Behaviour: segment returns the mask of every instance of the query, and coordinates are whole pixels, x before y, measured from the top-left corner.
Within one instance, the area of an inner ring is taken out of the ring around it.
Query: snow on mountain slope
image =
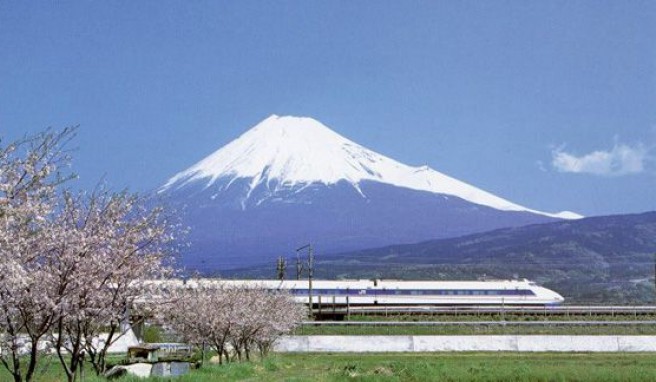
[[[537,211],[516,204],[434,170],[426,166],[418,167],[408,166],[370,150],[336,133],[321,123],[311,118],[272,115],[236,139],[186,170],[175,175],[161,188],[160,192],[176,189],[192,183],[204,183],[207,188],[220,179],[228,179],[226,189],[236,179],[249,179],[250,185],[245,198],[260,184],[274,184],[272,192],[317,183],[329,185],[342,181],[348,182],[364,197],[359,184],[363,181],[372,181],[415,190],[456,196],[470,202],[504,211],[524,211],[564,219],[574,219],[582,217],[569,211],[554,214]]]

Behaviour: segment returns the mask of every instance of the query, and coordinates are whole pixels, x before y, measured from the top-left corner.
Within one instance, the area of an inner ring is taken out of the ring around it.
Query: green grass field
[[[204,382],[215,381],[429,381],[650,381],[656,380],[656,354],[563,354],[549,353],[527,354],[503,353],[440,353],[424,354],[395,353],[391,354],[297,354],[275,355],[263,361],[239,364],[220,365],[208,365],[186,376],[175,378],[148,379],[126,378],[118,379],[119,382],[154,381]],[[56,364],[50,364],[39,375],[38,382],[63,381]],[[88,375],[82,381],[97,382],[105,380]],[[9,381],[8,375],[3,370],[0,374],[0,380]]]

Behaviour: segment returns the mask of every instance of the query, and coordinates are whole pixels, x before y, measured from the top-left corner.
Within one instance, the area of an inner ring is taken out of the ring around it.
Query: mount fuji
[[[427,167],[411,167],[372,151],[338,134],[312,118],[271,115],[233,141],[189,168],[171,177],[157,192],[182,212],[183,223],[191,227],[190,246],[182,255],[183,265],[207,273],[271,261],[309,242],[321,253],[333,252],[451,237],[496,229],[582,217],[572,212],[548,213],[526,208]]]

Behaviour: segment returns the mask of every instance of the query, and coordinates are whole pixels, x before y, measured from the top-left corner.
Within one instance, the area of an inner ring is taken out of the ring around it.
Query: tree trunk
[[[38,353],[38,339],[36,340],[31,340],[30,353],[30,358],[27,371],[25,380],[27,381],[25,382],[31,382],[34,372],[36,368]]]
[[[70,357],[70,363],[66,362],[65,356],[62,351],[63,339],[65,337],[63,327],[63,323],[60,323],[59,327],[58,336],[57,347],[56,351],[61,364],[66,374],[68,382],[75,382],[77,376],[77,372],[79,364],[80,350],[80,339],[79,335],[75,338],[75,342],[70,345],[72,345],[70,351],[68,352]]]
[[[224,350],[222,345],[214,343],[214,347],[217,352],[217,356],[219,357],[219,365],[222,365],[223,363],[223,354]]]
[[[15,345],[13,349],[12,347],[13,365],[13,369],[14,369],[12,373],[14,377],[14,381],[17,382],[21,382],[23,381],[22,376],[20,365],[20,360],[18,354],[18,349],[15,349]]]
[[[58,341],[57,347],[56,351],[61,364],[65,372],[67,379],[69,382],[73,380],[73,373],[70,369],[67,363],[63,354],[62,353],[60,341]]]
[[[106,358],[108,349],[114,341],[114,337],[116,333],[120,326],[120,322],[119,324],[112,322],[109,329],[108,336],[105,342],[100,350],[94,349],[92,341],[85,342],[85,346],[90,356],[93,356],[92,359],[93,360],[92,365],[97,376],[106,372]]]
[[[0,355],[0,360],[2,364],[7,370],[12,375],[15,382],[22,382],[22,377],[20,364],[19,351],[18,347],[16,343],[16,337],[13,333],[8,335],[11,337],[11,348],[8,353],[11,353],[11,366],[8,360]],[[0,352],[2,351],[0,348]]]

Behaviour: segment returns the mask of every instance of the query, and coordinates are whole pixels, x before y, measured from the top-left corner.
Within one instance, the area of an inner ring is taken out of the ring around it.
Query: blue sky
[[[0,2],[0,136],[9,140],[47,128],[80,125],[74,164],[81,187],[91,187],[103,176],[111,186],[145,192],[164,183],[167,178],[222,146],[270,114],[311,116],[360,144],[410,165],[427,165],[520,204],[546,211],[571,210],[587,215],[595,215],[656,210],[656,38],[656,2],[650,1],[375,1],[289,2],[215,1],[63,2]]]

